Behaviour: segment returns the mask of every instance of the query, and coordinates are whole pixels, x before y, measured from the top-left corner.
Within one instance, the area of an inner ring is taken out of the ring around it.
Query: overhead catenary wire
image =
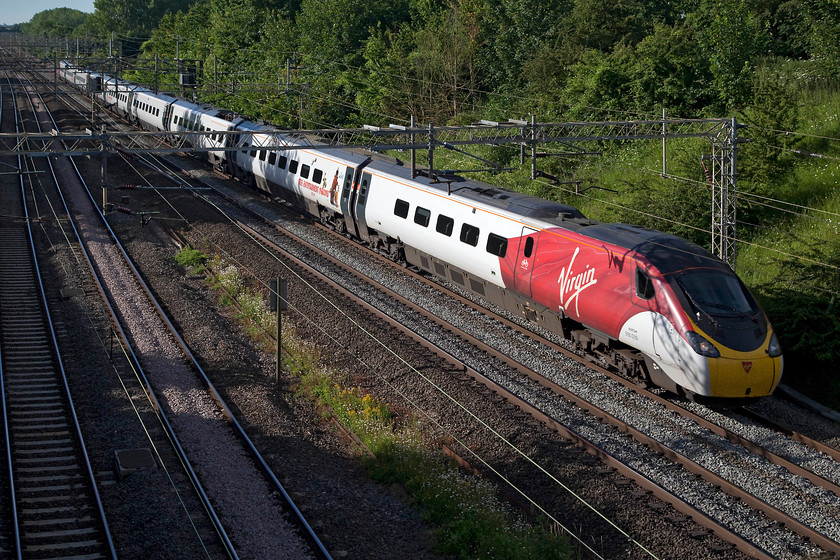
[[[324,294],[311,284],[274,253],[263,247],[264,251],[273,259],[320,298],[334,311],[348,321],[357,329],[425,382],[447,400],[460,409],[492,434],[496,438],[529,463],[538,469],[550,479],[628,539],[652,558],[656,556],[578,494],[536,462],[526,453],[488,424],[466,406],[392,349],[389,345],[367,329]],[[421,414],[454,439],[478,461],[507,483],[525,499],[539,510],[598,558],[603,558],[571,530],[565,526],[505,476],[480,456],[464,442],[444,426],[417,403],[365,361],[364,357],[349,353],[358,361],[410,404]],[[306,321],[340,346],[347,348],[325,330],[322,324],[314,318],[309,317],[290,304],[290,309],[297,311]],[[263,246],[213,202],[208,202],[229,219],[246,236],[262,247]]]
[[[833,223],[831,220],[827,220],[808,214],[807,212],[823,213],[832,216],[840,216],[835,213],[792,203],[752,193],[742,192],[737,193],[740,198],[751,200],[755,204],[771,209],[776,210],[810,219]],[[616,207],[643,215],[668,223],[711,234],[709,230],[660,216],[654,213],[637,210],[619,204],[611,203],[591,197],[586,197],[603,204],[611,204]],[[362,111],[372,114],[369,109],[343,99],[338,99],[333,96],[315,96],[315,99],[339,104],[351,110]],[[263,108],[292,116],[290,113],[281,110],[272,104],[249,98],[250,103]],[[345,63],[334,61],[315,60],[322,64],[338,65],[347,69],[362,71],[371,69],[355,67]],[[667,178],[689,182],[694,182],[699,185],[709,188],[704,182],[669,175]],[[802,257],[806,261],[834,268],[836,268],[831,265]],[[412,77],[404,77],[393,74],[387,74],[393,77],[399,77],[408,80],[420,80]],[[258,51],[254,48],[256,52],[276,54],[283,51]],[[397,117],[379,114],[392,120],[404,120]],[[785,205],[803,210],[799,212],[780,206]],[[474,91],[491,95],[497,95],[493,92],[487,92],[479,90]],[[751,245],[771,250],[775,249],[751,243]],[[645,170],[647,172],[661,175],[659,171]],[[521,99],[530,99],[522,96],[506,96]],[[336,126],[329,123],[316,123],[327,126]],[[723,236],[727,239],[733,240],[730,236]],[[640,114],[638,113],[624,112],[627,114]],[[736,241],[744,243],[743,239]],[[558,101],[558,105],[564,105]],[[311,119],[310,122],[317,122]]]
[[[416,374],[429,383],[445,397],[461,408],[503,442],[543,472],[608,523],[621,532],[621,534],[643,549],[652,559],[656,557],[580,496],[560,481],[555,478],[543,467],[535,462],[512,443],[507,440],[468,409],[454,397],[450,395],[390,348],[387,343],[377,338],[340,309],[337,305],[300,276],[277,256],[264,248],[266,252],[282,266],[327,302],[327,304],[340,313],[353,324],[370,337],[386,351],[394,356]],[[565,526],[523,491],[469,447],[467,443],[459,439],[455,434],[449,433],[452,437],[478,461],[485,465],[492,472],[509,483],[511,487],[560,527],[598,558],[603,558],[569,528]],[[439,429],[448,432],[437,420],[398,388],[394,386],[385,378],[380,376],[381,380],[402,396],[425,417],[437,425]],[[325,331],[322,324],[317,320],[309,317],[301,310],[290,304],[290,309],[297,312],[304,320],[344,348],[344,345],[329,333]],[[201,197],[228,219],[233,225],[241,230],[243,234],[250,237],[240,226],[217,205],[205,197]],[[218,245],[214,244],[230,261],[247,270],[257,279],[256,273],[243,266],[236,257],[228,253]],[[362,356],[350,354],[363,365],[367,365]],[[172,205],[171,201],[166,202],[180,215],[182,214]],[[148,162],[151,167],[160,167],[152,162]],[[160,197],[166,199],[162,192],[157,192]],[[368,366],[367,369],[376,372],[375,368]]]

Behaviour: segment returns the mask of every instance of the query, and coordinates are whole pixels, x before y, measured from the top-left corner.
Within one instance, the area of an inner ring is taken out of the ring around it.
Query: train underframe
[[[642,386],[649,387],[655,386],[648,372],[650,365],[643,354],[604,334],[593,331],[559,311],[554,311],[525,297],[517,292],[501,288],[496,285],[474,277],[465,271],[414,248],[403,244],[374,230],[369,229],[369,241],[362,243],[393,261],[442,278],[517,316],[521,317],[561,337],[573,346],[574,351],[589,361],[615,372]],[[349,237],[343,216],[321,207],[319,217],[323,224]],[[675,392],[680,392],[675,384],[671,389]]]

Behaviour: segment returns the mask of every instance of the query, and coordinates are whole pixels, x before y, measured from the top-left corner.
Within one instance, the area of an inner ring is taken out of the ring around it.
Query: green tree
[[[401,23],[409,20],[410,10],[410,0],[303,0],[297,19],[301,50],[311,57],[327,61],[341,62],[357,66],[363,63],[362,49],[372,30],[377,27],[396,31]]]
[[[657,24],[651,33],[638,44],[628,62],[632,94],[637,110],[657,112],[664,107],[670,115],[688,117],[696,115],[715,102],[715,91],[711,89],[712,77],[708,59],[697,42],[694,29],[682,23],[673,25]]]
[[[459,5],[435,11],[427,9],[419,20],[426,23],[417,30],[413,25],[405,25],[397,32],[378,30],[368,41],[365,48],[366,68],[370,73],[369,82],[374,86],[362,90],[359,100],[361,104],[403,119],[413,114],[419,123],[434,122],[442,123],[459,114],[464,104],[474,98],[477,81],[476,54],[478,48],[477,13],[469,10],[470,2],[463,2]]]
[[[601,120],[615,117],[604,113],[607,111],[625,111],[629,108],[630,96],[630,81],[620,60],[622,55],[609,55],[594,49],[588,49],[571,69],[570,76],[561,98],[569,100],[570,107],[566,117],[571,120]]]
[[[588,49],[595,49],[605,52],[610,52],[621,42],[632,44],[638,43],[650,31],[657,19],[651,12],[654,8],[663,19],[667,13],[670,17],[667,3],[652,3],[647,6],[643,0],[577,0],[571,13],[566,22],[564,33],[570,43]]]
[[[487,88],[492,89],[513,88],[528,79],[521,71],[540,49],[555,47],[562,39],[563,23],[572,9],[573,4],[572,0],[486,0],[480,19],[481,63],[488,80]]]
[[[80,36],[74,32],[92,15],[78,10],[67,8],[57,8],[44,11],[35,14],[29,22],[21,25],[21,31],[26,34],[36,36],[48,36],[57,37]]]
[[[742,108],[751,97],[752,77],[759,55],[764,52],[768,38],[764,26],[754,16],[750,9],[749,0],[702,0],[699,9],[693,13],[689,21],[694,27],[696,35],[709,61],[715,89],[723,107]]]
[[[824,76],[834,79],[840,78],[840,3],[835,0],[803,0],[804,7],[803,14],[807,45],[810,56],[815,61]]]
[[[312,115],[319,115],[319,119],[310,124],[317,126],[330,126],[355,123],[359,120],[359,110],[355,104],[357,93],[366,86],[360,79],[364,61],[364,45],[375,29],[398,31],[401,24],[410,19],[410,0],[303,0],[296,21],[299,49],[304,55],[300,61],[303,67],[296,75],[297,82],[305,85],[307,111]]]
[[[123,36],[134,38],[148,38],[165,14],[188,10],[194,0],[94,0],[95,11],[90,21],[92,29],[100,36],[105,37],[113,33]]]
[[[788,76],[770,68],[762,68],[757,72],[751,102],[741,113],[740,120],[748,125],[742,135],[749,139],[739,151],[739,174],[741,178],[741,188],[769,197],[791,169],[795,160],[791,152],[786,149],[789,142],[784,132],[798,129],[798,106],[795,85]],[[751,211],[742,216],[751,222]]]

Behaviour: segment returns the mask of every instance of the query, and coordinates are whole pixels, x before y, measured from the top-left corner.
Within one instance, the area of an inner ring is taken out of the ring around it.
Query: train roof
[[[416,177],[429,186],[478,203],[534,220],[544,228],[553,226],[569,230],[610,245],[624,248],[644,257],[664,275],[692,268],[712,268],[716,270],[729,271],[729,267],[701,246],[677,236],[638,226],[616,223],[607,223],[587,219],[580,210],[572,206],[505,189],[479,181],[469,180],[454,175],[444,177],[446,182],[431,183],[429,177]],[[404,168],[406,173],[410,176],[410,170]]]
[[[564,226],[597,240],[632,251],[644,257],[663,274],[670,274],[693,268],[710,268],[720,271],[732,271],[725,263],[702,247],[692,242],[677,236],[642,227],[625,224],[607,223],[589,221],[570,228],[568,222]]]
[[[719,259],[698,245],[676,236],[633,225],[605,223],[587,219],[580,210],[575,207],[525,194],[507,190],[485,183],[447,174],[439,175],[434,182],[427,176],[419,175],[412,178],[411,172],[399,159],[384,155],[353,149],[339,149],[334,156],[352,161],[371,155],[374,159],[371,167],[425,184],[430,188],[446,192],[491,207],[539,222],[541,227],[554,226],[576,232],[596,240],[633,251],[645,257],[663,274],[675,273],[685,269],[702,267],[732,272],[728,266]],[[216,107],[196,104],[188,100],[163,94],[154,94],[147,88],[133,84],[132,90],[175,99],[175,104],[180,105],[231,121],[235,129],[250,133],[283,134],[282,129],[268,123],[254,121]],[[315,150],[319,148],[317,139],[309,138]],[[123,80],[117,80],[120,86],[132,84]],[[71,64],[61,61],[62,66],[73,68]],[[114,78],[106,75],[105,79],[109,81]],[[397,167],[392,166],[396,160]]]

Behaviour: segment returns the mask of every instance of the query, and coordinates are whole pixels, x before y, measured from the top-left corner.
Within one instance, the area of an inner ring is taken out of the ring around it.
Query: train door
[[[163,114],[162,121],[164,130],[169,131],[171,130],[170,122],[171,120],[173,102],[168,103],[164,109]]]
[[[350,196],[354,185],[355,169],[351,167],[347,167],[345,173],[344,181],[341,189],[340,204],[341,212],[345,219],[347,230],[350,233],[355,236],[356,235],[355,222],[350,214]]]
[[[528,296],[532,296],[531,287],[531,278],[535,261],[539,231],[525,226],[522,230],[522,234],[519,241],[519,245],[514,267],[514,276],[515,290]]]
[[[366,219],[366,206],[371,180],[371,173],[365,171],[362,174],[358,189],[354,211],[359,237],[365,241],[369,241],[368,229]]]
[[[362,170],[373,160],[368,158],[355,169],[348,167],[341,195],[341,210],[346,222],[347,230],[353,236],[367,240],[368,239],[366,224],[363,223],[364,227],[358,227],[357,220],[357,205],[359,185],[363,178]],[[363,206],[366,202],[370,179],[370,173],[364,173],[367,177],[367,181],[365,185],[365,194],[362,198]],[[365,231],[362,234],[360,230]]]
[[[647,354],[654,355],[662,362],[673,364],[678,362],[678,350],[671,345],[674,328],[660,310],[657,302],[655,285],[647,270],[643,266],[637,265],[633,276],[635,285],[632,298],[633,304],[646,311],[641,321],[637,322],[635,335],[638,339],[638,348]]]

